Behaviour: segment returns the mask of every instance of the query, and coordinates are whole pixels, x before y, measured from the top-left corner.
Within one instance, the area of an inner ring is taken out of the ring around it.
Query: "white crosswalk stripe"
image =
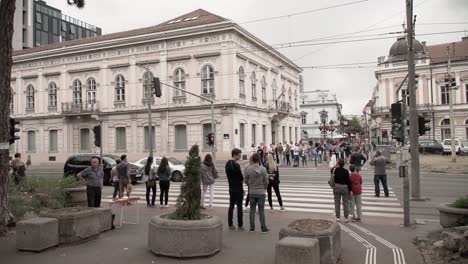
[[[280,190],[284,205],[287,211],[307,212],[316,213],[334,213],[334,202],[332,190],[326,183],[326,177],[321,177],[316,181],[307,181],[307,183],[302,183],[282,181],[280,185]],[[363,216],[372,216],[399,218],[403,218],[403,210],[392,189],[389,187],[390,197],[374,197],[374,186],[370,184],[362,184],[363,192],[362,196],[363,208]],[[221,179],[215,183],[214,192],[214,207],[229,207],[229,198],[228,185],[227,181]],[[169,194],[169,204],[174,205],[180,192],[180,183],[171,183]],[[133,188],[132,196],[141,197],[139,203],[146,204],[146,188],[142,183]],[[103,193],[103,202],[111,202],[112,195],[110,193],[110,188]],[[272,198],[273,206],[278,209],[280,208],[273,190]],[[157,188],[156,204],[159,204],[159,188]],[[264,208],[269,208],[266,200]],[[206,205],[209,198],[208,193],[206,199]],[[243,190],[247,190],[246,186]]]

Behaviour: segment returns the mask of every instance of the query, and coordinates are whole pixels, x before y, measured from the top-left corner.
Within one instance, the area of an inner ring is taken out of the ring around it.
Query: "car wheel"
[[[172,181],[175,182],[181,182],[183,177],[181,173],[178,171],[176,171],[172,173]]]

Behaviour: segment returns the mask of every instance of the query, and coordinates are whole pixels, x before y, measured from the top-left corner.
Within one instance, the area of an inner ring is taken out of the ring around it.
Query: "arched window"
[[[35,103],[35,91],[33,85],[28,85],[26,90],[27,94],[26,100],[27,98],[26,107],[29,112],[30,111],[34,111]]]
[[[261,86],[262,88],[262,100],[265,101],[266,101],[266,87],[267,85],[265,76],[262,76]]]
[[[82,102],[82,86],[81,81],[77,79],[73,83],[73,100],[74,104],[81,104]]]
[[[174,86],[180,89],[186,90],[185,89],[185,84],[186,86],[185,79],[185,74],[183,69],[179,68],[175,70],[174,75]],[[179,90],[175,90],[175,96],[182,96],[186,95],[181,91]]]
[[[245,95],[245,75],[244,68],[241,66],[240,65],[239,72],[239,94],[241,95]]]
[[[56,108],[57,106],[57,85],[54,83],[56,82],[51,82],[48,87],[48,104],[49,108]]]
[[[253,71],[251,75],[251,86],[252,98],[256,99],[257,97],[257,93],[256,84],[257,80],[256,79],[256,75],[254,71]]]
[[[149,94],[147,93],[150,93],[152,88],[152,82],[153,76],[151,72],[145,72],[145,73],[143,76],[143,84],[144,90],[143,99],[147,99]],[[151,99],[151,96],[150,97]]]
[[[96,103],[96,83],[95,79],[91,78],[90,77],[87,81],[86,85],[87,91],[87,102],[91,104]]]
[[[118,75],[115,80],[115,93],[116,95],[115,100],[118,102],[124,102],[125,100],[125,80],[123,76],[122,75]]]
[[[450,119],[448,118],[446,118],[441,121],[441,136],[442,140],[449,139],[450,139],[451,135],[450,123]]]
[[[209,65],[207,65],[202,68],[201,78],[202,84],[202,94],[214,94],[214,72],[213,68]]]

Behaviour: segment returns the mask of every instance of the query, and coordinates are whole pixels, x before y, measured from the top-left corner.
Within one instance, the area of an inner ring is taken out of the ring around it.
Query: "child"
[[[350,198],[350,212],[352,216],[353,214],[352,220],[355,221],[361,221],[362,211],[362,202],[361,198],[362,190],[362,177],[357,171],[356,173],[356,168],[354,165],[350,165],[349,168],[351,172],[350,180],[351,184],[351,188],[352,194]],[[356,206],[357,212],[357,218],[355,213],[354,212]]]

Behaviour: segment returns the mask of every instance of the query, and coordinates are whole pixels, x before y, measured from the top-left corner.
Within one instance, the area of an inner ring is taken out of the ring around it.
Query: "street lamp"
[[[324,143],[326,139],[326,123],[328,119],[328,113],[324,108],[323,110],[319,112],[322,124],[323,124],[323,129],[321,128],[320,130],[322,131],[324,139]]]
[[[331,131],[331,137],[333,141],[333,133],[335,129],[333,126],[334,125],[334,121],[332,120],[331,119],[329,123],[330,127],[329,125],[329,131]]]

